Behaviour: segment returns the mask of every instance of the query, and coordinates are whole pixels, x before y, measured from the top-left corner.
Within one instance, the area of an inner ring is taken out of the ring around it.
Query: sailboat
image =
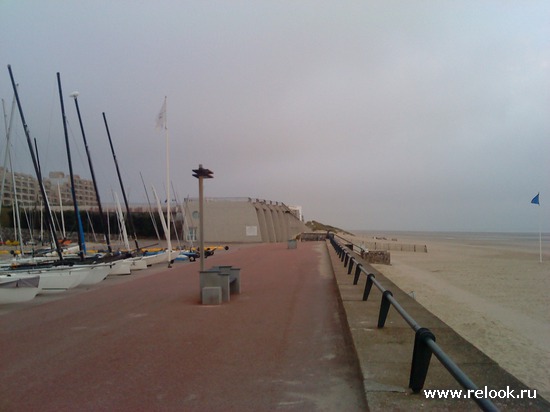
[[[104,234],[107,247],[108,253],[112,253],[112,249],[109,238],[106,224],[99,192],[90,153],[84,129],[79,106],[78,101],[79,92],[73,92],[70,96],[74,98],[77,113],[80,127],[85,147],[86,152],[91,175],[97,202],[100,218],[100,222],[101,228]]]
[[[30,133],[24,116],[15,80],[12,72],[11,65],[8,65],[8,69],[17,104],[18,109],[23,126],[29,150],[32,160],[38,182],[39,189],[46,209],[46,218],[49,229],[55,245],[59,260],[62,261],[63,259],[62,253],[58,239],[56,235],[51,213],[51,210],[48,203],[45,189],[40,168],[35,154],[30,136]]]
[[[78,236],[79,256],[81,261],[84,261],[86,253],[86,248],[84,240],[83,226],[78,206],[75,189],[74,176],[72,164],[72,160],[70,148],[64,104],[64,102],[62,90],[60,73],[57,71],[57,79],[60,102],[64,135],[69,169],[71,188],[71,194],[73,202],[74,211],[77,222],[78,230]]]
[[[15,81],[10,66],[8,66],[16,101],[25,132],[29,149],[37,177],[39,186],[46,210],[46,217],[52,238],[56,246],[57,258],[54,262],[53,258],[47,263],[53,267],[46,268],[40,265],[41,261],[33,258],[31,263],[32,267],[28,267],[20,263],[15,267],[11,267],[3,271],[2,275],[8,276],[12,278],[27,279],[40,276],[42,280],[40,287],[41,290],[65,290],[79,285],[93,270],[92,266],[87,267],[71,266],[62,266],[65,262],[63,254],[58,239],[56,235],[51,212],[43,183],[41,172],[36,154],[31,143],[30,134],[24,116]],[[62,94],[59,73],[57,73],[60,97]],[[65,118],[62,99],[61,98],[63,121],[66,130]]]
[[[165,262],[168,260],[169,264],[171,263],[173,251],[171,249],[171,245],[168,241],[168,248],[164,251],[154,254],[144,256],[148,266],[159,263]],[[158,196],[154,187],[152,187],[153,193],[157,203],[157,207],[162,227],[168,240],[169,238],[169,228],[163,215],[161,205]]]
[[[24,278],[6,273],[0,274],[0,305],[23,302],[31,300],[36,296],[39,290],[40,276],[34,276],[31,278]],[[0,211],[3,199],[6,167],[6,163],[9,158],[10,166],[10,170],[12,170],[12,180],[13,178],[13,169],[11,165],[11,158],[9,148],[10,145],[9,140],[14,111],[15,101],[15,96],[12,105],[10,120],[8,122],[5,111],[4,100],[2,100],[2,104],[3,108],[6,138],[6,146],[4,166],[4,175],[2,179],[2,185],[0,201]]]
[[[171,199],[170,190],[169,155],[169,144],[167,122],[167,97],[165,96],[163,104],[157,118],[156,127],[164,131],[166,144],[166,181],[167,215],[165,220],[157,193],[153,187],[153,192],[156,200],[162,227],[166,236],[167,246],[165,252],[158,253],[154,255],[146,256],[151,264],[156,263],[167,262],[170,268],[176,254],[172,249],[170,229],[170,219],[171,215],[170,208]]]

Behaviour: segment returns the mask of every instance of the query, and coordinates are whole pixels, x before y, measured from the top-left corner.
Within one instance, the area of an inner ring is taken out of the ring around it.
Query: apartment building
[[[42,204],[42,199],[37,179],[32,175],[16,172],[12,173],[7,169],[0,167],[0,183],[4,189],[3,193],[2,204],[6,206],[10,206],[14,204],[16,195],[19,206],[24,207],[32,207]],[[73,201],[71,191],[71,187],[70,176],[62,172],[50,172],[48,178],[43,178],[46,194],[52,207],[67,206],[73,206]],[[76,175],[74,176],[75,186],[75,192],[79,206],[97,206],[96,197],[92,180],[83,179]]]

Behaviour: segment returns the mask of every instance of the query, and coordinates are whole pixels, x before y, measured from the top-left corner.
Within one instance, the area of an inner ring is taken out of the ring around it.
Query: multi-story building
[[[303,220],[301,206],[288,206],[283,203],[249,198],[206,198],[204,208],[205,219],[204,224],[205,242],[236,242],[243,243],[266,242],[284,242],[307,230]],[[41,206],[42,202],[40,190],[37,179],[30,175],[19,173],[12,173],[0,167],[0,183],[4,181],[3,205],[10,206],[14,204],[15,194],[17,195],[18,205],[23,208]],[[198,239],[199,219],[199,199],[187,199],[183,205],[173,205],[172,213],[179,232],[183,232],[183,241],[194,242]],[[44,180],[44,185],[51,209],[58,210],[61,205],[65,210],[73,207],[70,181],[70,177],[61,172],[51,172]],[[74,175],[76,197],[80,209],[98,210],[93,182]],[[133,212],[148,212],[150,207],[135,204],[130,207]],[[103,205],[106,212],[115,210],[114,205]],[[166,213],[165,205],[162,212]]]
[[[50,172],[48,178],[44,180],[44,184],[49,201],[51,206],[72,206],[73,202],[71,190],[70,176],[66,175],[62,172]],[[92,180],[81,179],[79,175],[74,175],[75,191],[77,202],[79,207],[90,206],[96,206],[97,204],[95,192]]]
[[[42,202],[38,180],[32,175],[16,172],[12,174],[9,170],[0,167],[0,185],[3,181],[4,195],[1,201],[3,205],[9,206],[15,204],[15,195],[17,195],[18,204],[22,207],[33,207],[41,204]],[[49,177],[43,179],[46,194],[52,207],[67,206],[73,206],[73,201],[71,191],[70,177],[61,172],[50,172]],[[77,175],[74,176],[75,186],[75,192],[79,206],[87,206],[92,207],[97,205],[93,182],[90,180],[82,179]]]

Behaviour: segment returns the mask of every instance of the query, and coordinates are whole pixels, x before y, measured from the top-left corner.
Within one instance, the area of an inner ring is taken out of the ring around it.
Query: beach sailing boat
[[[166,249],[166,251],[151,255],[145,256],[144,259],[146,259],[149,265],[168,261],[169,268],[172,262],[172,258],[173,250],[172,252],[170,243],[169,242],[169,248]],[[152,187],[153,193],[156,200],[159,216],[164,233],[167,238],[169,237],[169,229],[163,214],[161,204],[155,189],[156,188]]]
[[[86,253],[86,248],[84,238],[83,227],[81,217],[79,211],[75,188],[74,177],[71,154],[69,141],[67,128],[67,124],[62,90],[60,74],[61,73],[57,72],[57,79],[58,87],[61,109],[62,119],[67,155],[70,176],[71,190],[71,194],[73,202],[74,211],[78,227],[78,237],[79,255],[80,261],[84,261]]]
[[[165,231],[167,243],[167,252],[166,259],[169,268],[173,261],[173,253],[171,241],[170,224],[170,214],[171,216],[170,207],[171,200],[170,191],[170,164],[169,160],[170,158],[168,129],[167,126],[167,96],[165,96],[163,104],[157,117],[156,128],[164,131],[166,152],[166,183],[167,215],[166,222],[163,222],[163,227]],[[160,211],[161,217],[162,215],[162,211]],[[155,192],[155,197],[158,199]]]
[[[111,246],[106,224],[99,192],[89,149],[84,129],[79,106],[78,101],[79,92],[73,92],[70,96],[74,99],[80,127],[84,143],[90,170],[99,211],[101,229],[104,234],[105,240],[109,254],[113,251]]]
[[[120,184],[124,202],[126,207],[128,223],[132,232],[135,244],[136,250],[140,249],[138,242],[136,233],[126,194],[120,172],[119,167],[117,160],[108,125],[106,116],[104,112],[102,113],[107,134],[109,142],[115,165],[119,182]]]
[[[46,221],[55,245],[56,252],[60,261],[63,261],[63,256],[53,223],[51,212],[47,199],[45,188],[43,183],[42,176],[38,163],[36,154],[35,154],[30,136],[30,132],[25,119],[16,84],[12,71],[11,65],[8,65],[8,69],[17,104],[18,109],[23,126],[28,146],[30,152],[40,191],[46,210]]]
[[[32,266],[20,265],[16,267],[7,268],[2,272],[2,276],[8,276],[15,279],[27,279],[39,276],[40,280],[39,291],[46,290],[60,291],[75,287],[87,278],[91,273],[98,274],[99,272],[94,272],[95,267],[91,265],[83,266],[64,266],[68,261],[64,260],[63,253],[60,246],[53,221],[51,210],[43,182],[38,157],[33,148],[28,127],[26,123],[13,74],[10,66],[8,66],[10,77],[28,145],[43,201],[44,206],[46,210],[46,220],[53,240],[56,246],[57,259],[51,259],[46,263],[52,267],[39,266],[40,261],[36,259],[28,263]],[[58,82],[60,97],[62,94],[59,73],[58,74]],[[64,111],[62,106],[62,113],[66,133],[66,127]],[[87,281],[95,281],[95,277],[90,277]],[[79,258],[83,260],[83,253]],[[58,265],[56,268],[51,265]]]
[[[0,304],[7,304],[23,302],[31,300],[37,295],[39,288],[40,277],[36,276],[29,278],[25,278],[14,276],[7,274],[0,274]],[[9,161],[9,169],[12,175],[14,191],[14,202],[17,203],[17,195],[15,189],[15,183],[13,173],[13,168],[11,163],[10,144],[10,135],[14,112],[15,102],[15,97],[14,97],[11,110],[10,119],[8,123],[3,99],[2,101],[6,138],[6,145],[2,183],[0,201],[0,212],[3,201],[6,175],[7,168],[6,167]],[[21,247],[22,241],[20,228],[20,224],[18,224],[19,239]],[[19,207],[13,206],[15,212]],[[20,222],[17,218],[14,222]]]

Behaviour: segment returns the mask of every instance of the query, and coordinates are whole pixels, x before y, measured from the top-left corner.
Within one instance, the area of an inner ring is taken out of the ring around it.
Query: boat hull
[[[130,265],[130,269],[131,271],[138,270],[142,270],[147,268],[147,261],[143,259],[142,255],[141,257],[137,257],[129,259],[131,263]]]
[[[155,264],[164,263],[168,263],[169,257],[168,258],[168,253],[170,253],[170,261],[172,258],[173,260],[176,255],[176,253],[172,252],[164,251],[156,254],[148,255],[143,256],[143,258],[146,262],[147,266],[151,266]]]
[[[91,268],[80,268],[58,267],[53,268],[29,271],[26,273],[26,277],[40,276],[40,282],[38,294],[62,292],[77,286],[83,281],[89,272]],[[24,274],[16,274],[22,277],[25,276]]]
[[[24,302],[32,300],[37,294],[39,290],[40,276],[35,276],[27,278],[12,277],[11,275],[2,275],[0,278],[0,304],[8,304]]]
[[[125,260],[119,260],[112,263],[112,266],[110,271],[109,272],[109,276],[114,275],[112,276],[123,275],[127,275],[131,274],[131,269],[130,271],[131,263],[129,260],[123,259]]]
[[[80,284],[79,286],[87,286],[91,285],[96,284],[104,280],[109,274],[111,270],[112,264],[98,264],[93,266],[88,274]]]

